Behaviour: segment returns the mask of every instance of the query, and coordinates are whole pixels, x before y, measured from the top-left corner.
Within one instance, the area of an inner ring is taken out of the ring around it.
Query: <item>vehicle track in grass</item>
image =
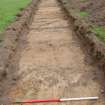
[[[102,71],[95,66],[86,61],[86,55],[87,56],[82,49],[79,39],[78,41],[73,31],[72,26],[72,21],[70,24],[68,18],[62,9],[57,0],[41,0],[40,5],[39,3],[38,9],[34,17],[28,34],[24,34],[20,39],[19,47],[16,52],[16,53],[12,59],[12,64],[10,65],[11,71],[10,79],[9,81],[14,78],[14,84],[13,81],[9,83],[7,95],[11,100],[24,99],[28,99],[32,98],[37,99],[45,99],[55,97],[53,98],[60,97],[71,97],[92,96],[98,96],[101,98],[97,101],[81,101],[77,102],[55,103],[48,103],[36,104],[39,105],[93,105],[105,105],[104,96],[102,93],[104,93],[104,89],[103,82],[104,76]]]

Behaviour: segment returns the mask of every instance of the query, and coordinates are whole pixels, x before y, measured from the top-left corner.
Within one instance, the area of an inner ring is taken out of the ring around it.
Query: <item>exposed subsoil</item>
[[[81,11],[85,11],[90,14],[89,15],[89,16],[84,19],[87,19],[89,23],[90,20],[91,23],[95,25],[104,26],[105,28],[105,0],[62,0],[66,3],[64,4],[67,4],[70,9],[75,10],[76,9],[76,10]],[[74,14],[75,14],[75,12],[74,10]]]
[[[7,82],[6,80],[3,84],[5,92],[5,93],[3,97],[4,100],[9,102],[14,101],[20,99],[27,99],[31,98],[38,99],[45,99],[55,97],[53,98],[60,97],[69,97],[92,96],[99,96],[100,98],[99,100],[95,101],[81,101],[77,102],[57,103],[43,103],[39,105],[43,105],[78,105],[105,105],[104,86],[104,75],[102,71],[96,66],[95,65],[91,65],[89,61],[87,61],[87,57],[89,57],[89,56],[85,54],[81,47],[81,45],[79,41],[74,33],[72,29],[72,21],[70,24],[68,18],[62,9],[57,0],[41,0],[35,15],[34,16],[33,21],[29,28],[30,29],[28,34],[23,34],[20,38],[19,42],[18,47],[15,54],[11,59],[8,69],[10,71],[7,77]],[[8,103],[11,105],[13,104]]]

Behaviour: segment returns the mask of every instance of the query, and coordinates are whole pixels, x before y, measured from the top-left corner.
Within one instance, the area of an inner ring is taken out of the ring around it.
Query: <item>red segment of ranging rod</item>
[[[15,102],[18,103],[36,103],[49,102],[61,102],[61,100],[59,99],[50,99],[46,100],[29,100],[21,102]]]

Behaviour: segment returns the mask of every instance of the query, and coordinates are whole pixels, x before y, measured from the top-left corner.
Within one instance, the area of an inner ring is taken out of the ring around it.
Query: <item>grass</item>
[[[82,2],[86,2],[88,0],[79,0]]]
[[[105,42],[105,28],[100,26],[94,26],[92,30],[97,36],[98,37],[103,41]]]
[[[80,17],[85,17],[89,16],[88,12],[82,11],[80,12],[79,13]]]
[[[24,8],[30,1],[31,3],[31,0],[0,0],[0,33],[6,28],[9,23],[15,20],[16,13],[17,14],[20,10],[20,9]],[[2,37],[1,35],[0,38]]]

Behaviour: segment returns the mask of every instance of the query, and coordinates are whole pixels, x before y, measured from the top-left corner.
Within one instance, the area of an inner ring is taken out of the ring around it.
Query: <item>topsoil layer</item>
[[[68,4],[67,5],[70,9],[80,11],[85,11],[89,13],[89,17],[88,15],[87,20],[91,22],[93,24],[101,26],[105,26],[105,0],[62,0],[66,3],[64,4]],[[74,12],[75,15],[75,11]]]

